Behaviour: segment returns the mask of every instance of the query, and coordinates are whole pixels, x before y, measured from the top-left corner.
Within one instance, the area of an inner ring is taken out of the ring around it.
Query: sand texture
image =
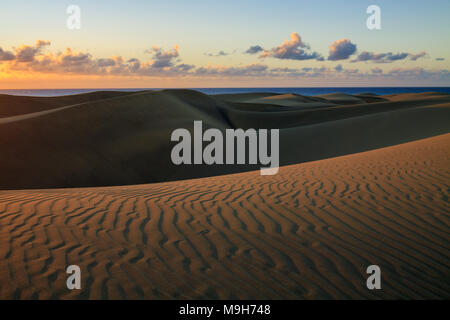
[[[102,92],[51,98],[0,96],[0,299],[398,299],[450,299],[450,96],[436,92],[379,96],[369,93],[350,95],[338,93],[313,97],[290,94],[258,93],[210,96],[191,90],[165,90],[128,93]],[[260,176],[259,166],[175,166],[170,162],[171,132],[178,128],[192,129],[194,120],[202,120],[205,128],[280,128],[280,172],[273,176]],[[79,264],[82,271],[82,290],[69,291],[66,286],[66,267]],[[366,268],[371,265],[381,266],[383,289],[371,291],[366,288]]]
[[[0,191],[0,298],[90,298],[147,299],[230,298],[255,299],[340,298],[450,298],[450,242],[449,229],[450,133],[436,137],[372,151],[325,160],[283,167],[277,176],[263,177],[254,172],[183,181],[136,186],[57,190]],[[65,288],[66,275],[64,271],[68,264],[81,265],[83,286],[81,291],[70,291]],[[366,287],[366,267],[372,264],[380,265],[382,272],[382,291],[369,291]]]

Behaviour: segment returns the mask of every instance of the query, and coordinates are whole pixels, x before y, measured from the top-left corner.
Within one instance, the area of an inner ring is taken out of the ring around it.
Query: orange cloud
[[[305,43],[302,40],[298,33],[294,32],[290,36],[290,40],[285,40],[281,45],[274,48],[270,50],[265,50],[260,56],[260,58],[273,57],[278,59],[301,60],[307,60],[312,59],[323,60],[320,54],[316,52],[309,52],[310,47]],[[248,50],[254,49],[258,50],[261,46],[255,46]]]
[[[356,52],[357,48],[358,47],[354,44],[348,39],[340,39],[331,44],[329,54],[328,60],[332,60],[334,61],[339,60],[343,60],[347,59]]]

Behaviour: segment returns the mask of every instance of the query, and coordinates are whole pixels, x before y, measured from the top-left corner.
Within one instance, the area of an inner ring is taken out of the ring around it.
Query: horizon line
[[[426,85],[422,86],[335,86],[313,86],[309,87],[285,86],[265,86],[243,87],[176,87],[111,87],[98,87],[94,88],[78,87],[56,88],[10,88],[8,89],[4,88],[0,88],[0,91],[15,90],[113,90],[117,89],[124,90],[122,89],[137,90],[156,90],[185,89],[189,90],[204,89],[272,89],[276,88],[283,89],[308,89],[341,88],[345,89],[346,88],[450,88],[450,86],[435,86]]]

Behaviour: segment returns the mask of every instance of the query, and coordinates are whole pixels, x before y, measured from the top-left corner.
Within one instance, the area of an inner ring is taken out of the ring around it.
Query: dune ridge
[[[133,186],[75,189],[0,191],[0,298],[5,299],[185,299],[189,298],[212,299],[376,299],[415,298],[450,299],[450,231],[449,227],[450,133],[440,136],[352,155],[283,167],[277,176],[261,177],[259,171],[199,179]],[[65,266],[77,263],[82,269],[82,290],[70,292],[65,288]],[[372,264],[380,265],[382,272],[382,291],[367,291],[365,269]]]
[[[0,117],[2,118],[43,111],[71,105],[84,103],[102,100],[134,94],[136,92],[105,91],[97,91],[89,93],[72,95],[49,97],[16,96],[4,94],[0,94]]]

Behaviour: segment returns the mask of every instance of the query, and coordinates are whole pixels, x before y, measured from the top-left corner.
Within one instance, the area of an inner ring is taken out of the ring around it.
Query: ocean
[[[440,92],[450,94],[450,87],[326,87],[304,88],[285,88],[275,87],[271,88],[266,87],[262,88],[191,88],[206,94],[222,94],[243,93],[260,92],[285,93],[293,93],[308,96],[312,96],[338,92],[349,94],[356,94],[369,92],[374,94],[383,95],[403,93]],[[0,90],[0,94],[4,94],[26,96],[37,96],[44,97],[69,95],[85,93],[96,91],[122,91],[129,92],[145,90],[163,90],[154,88],[131,88],[103,89],[20,89]]]

